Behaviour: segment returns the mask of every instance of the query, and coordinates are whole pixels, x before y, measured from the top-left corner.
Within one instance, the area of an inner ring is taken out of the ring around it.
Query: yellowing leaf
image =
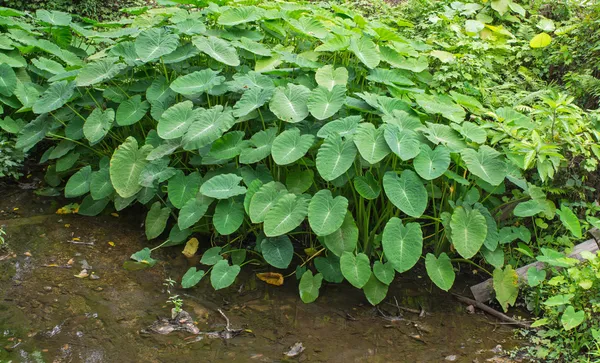
[[[117,213],[111,213],[111,216],[115,217],[119,217],[119,214]]]
[[[278,273],[270,272],[266,272],[268,273],[257,273],[257,277],[262,281],[266,282],[268,284],[276,286],[280,286],[284,283],[284,278],[282,274]]]
[[[199,243],[197,239],[195,238],[191,238],[186,244],[185,248],[182,252],[186,257],[190,258],[194,256],[198,249]]]
[[[115,243],[111,241],[109,241],[108,244],[109,246],[114,247],[115,247]]]
[[[533,48],[542,48],[547,46],[551,43],[552,39],[551,36],[545,33],[541,33],[532,38],[530,42],[530,47]]]
[[[315,254],[318,250],[314,248],[310,247],[311,248],[305,248],[304,251],[306,255],[310,257],[311,256]]]

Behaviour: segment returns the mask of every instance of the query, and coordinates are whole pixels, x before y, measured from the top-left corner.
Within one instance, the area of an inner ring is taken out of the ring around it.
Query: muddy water
[[[422,316],[404,311],[401,319],[385,320],[379,312],[367,303],[361,292],[344,285],[325,285],[316,304],[303,304],[298,297],[296,283],[290,278],[283,287],[269,286],[257,280],[252,269],[245,269],[232,288],[214,292],[207,281],[202,281],[195,289],[174,291],[184,299],[184,309],[192,315],[201,331],[222,331],[226,322],[216,310],[221,309],[230,318],[232,327],[247,330],[241,335],[229,340],[205,338],[197,342],[187,332],[164,335],[139,333],[158,318],[170,315],[163,281],[167,276],[179,281],[189,264],[180,252],[181,248],[161,249],[156,255],[161,261],[153,268],[140,271],[127,271],[122,264],[134,252],[148,245],[139,225],[143,218],[133,212],[116,217],[110,215],[93,218],[54,213],[59,206],[54,199],[38,197],[29,192],[8,190],[0,202],[0,225],[5,225],[9,252],[0,250],[0,362],[274,362],[285,361],[330,362],[469,362],[504,361],[494,348],[499,344],[507,350],[517,344],[510,329],[481,314],[470,314],[448,294],[442,293],[417,275],[395,281],[389,295],[396,297],[401,306],[425,309],[427,316]],[[306,350],[296,358],[286,358],[283,353],[300,341]],[[86,263],[98,279],[75,277]],[[392,316],[398,316],[395,306],[382,304],[382,313]]]

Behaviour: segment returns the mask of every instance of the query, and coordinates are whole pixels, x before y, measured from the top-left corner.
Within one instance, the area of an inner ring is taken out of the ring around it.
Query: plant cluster
[[[153,2],[146,0],[118,0],[114,1],[92,0],[4,0],[2,4],[7,7],[24,11],[51,10],[66,12],[97,20],[118,20],[123,14],[119,12],[122,8],[137,7],[145,6]]]
[[[541,93],[513,106],[490,96],[486,89],[502,79],[489,76],[509,63],[499,61],[514,41],[529,49],[538,45],[532,38],[519,39],[499,23],[505,14],[522,14],[522,8],[512,1],[493,1],[487,5],[452,2],[430,29],[430,37],[419,35],[408,20],[370,19],[341,5],[290,3],[231,4],[130,10],[132,18],[113,23],[79,22],[67,13],[40,10],[27,22],[22,12],[0,7],[0,80],[0,100],[5,106],[1,127],[17,136],[16,147],[27,152],[45,139],[54,141],[39,160],[48,165],[45,177],[48,195],[63,189],[65,197],[82,199],[77,213],[94,217],[106,209],[121,210],[136,202],[148,206],[144,229],[149,240],[158,239],[169,228],[168,239],[159,246],[183,245],[193,233],[209,233],[213,247],[203,251],[201,262],[208,271],[192,267],[183,277],[182,286],[192,287],[208,275],[215,290],[231,286],[244,263],[264,262],[276,269],[289,269],[296,255],[300,294],[304,302],[317,300],[323,280],[336,284],[345,280],[363,291],[371,304],[381,303],[395,275],[410,270],[422,259],[431,282],[445,291],[453,286],[457,264],[466,263],[487,272],[483,265],[492,265],[497,298],[504,309],[515,302],[518,290],[514,268],[523,257],[533,259],[530,244],[543,242],[542,233],[557,215],[560,221],[547,235],[562,234],[568,243],[583,236],[581,223],[567,202],[547,196],[547,185],[576,157],[585,158],[584,172],[597,169],[597,130],[592,129],[590,119],[564,95]],[[450,27],[459,40],[439,50],[438,25],[451,18],[464,19]],[[146,248],[131,257],[152,265],[151,249]],[[458,53],[468,48],[478,51],[472,54]]]
[[[23,166],[25,155],[21,150],[15,148],[15,137],[12,135],[4,132],[0,129],[0,178],[6,178],[19,179],[22,175],[21,171]]]

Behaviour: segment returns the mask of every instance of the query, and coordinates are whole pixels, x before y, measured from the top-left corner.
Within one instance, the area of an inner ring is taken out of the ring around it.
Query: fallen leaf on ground
[[[113,213],[115,212],[111,213],[111,216],[115,217],[119,217],[119,214],[117,213]]]
[[[69,228],[70,226],[70,224],[65,224],[65,226],[64,224],[65,228]]]
[[[109,241],[108,244],[109,246],[114,247],[115,247],[115,243],[111,241]]]
[[[272,285],[279,286],[283,285],[284,279],[283,274],[271,272],[267,272],[265,273],[257,273],[256,275],[260,280]]]
[[[190,258],[194,256],[198,249],[199,243],[197,239],[195,238],[191,238],[186,244],[185,248],[182,252],[186,257]]]
[[[72,237],[72,241],[80,241],[82,240],[78,237],[74,237],[73,239]]]
[[[32,257],[32,254],[28,251],[23,254],[28,257]]]
[[[72,257],[67,263],[67,265],[72,265],[74,263],[74,259]]]
[[[87,278],[89,276],[89,272],[88,274],[87,270],[83,269],[78,275],[74,275],[75,277],[80,278]]]
[[[302,353],[305,349],[303,346],[304,345],[300,342],[298,342],[291,346],[290,348],[287,352],[283,353],[288,357],[293,357],[297,356]]]

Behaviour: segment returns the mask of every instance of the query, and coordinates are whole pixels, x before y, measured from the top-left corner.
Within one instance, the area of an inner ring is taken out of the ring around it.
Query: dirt
[[[144,247],[151,247],[160,244],[147,242],[140,224],[142,220],[138,211],[95,217],[54,214],[61,204],[52,199],[35,196],[31,191],[5,190],[0,205],[0,224],[5,226],[7,248],[0,249],[0,362],[273,362],[288,361],[311,362],[501,362],[502,349],[509,349],[519,344],[510,328],[480,313],[471,314],[449,294],[441,292],[424,277],[417,274],[396,279],[390,289],[388,303],[393,303],[395,296],[401,306],[426,311],[425,317],[404,311],[401,318],[393,305],[382,304],[379,311],[368,304],[362,293],[346,284],[325,285],[316,303],[304,304],[299,298],[295,278],[289,278],[282,287],[270,286],[257,279],[251,268],[245,269],[231,288],[214,292],[206,278],[195,288],[185,290],[178,287],[172,290],[184,300],[184,310],[190,313],[200,332],[224,331],[226,323],[218,308],[229,318],[232,329],[244,329],[230,339],[202,337],[185,332],[176,332],[166,335],[147,333],[147,329],[159,319],[172,317],[163,280],[170,277],[179,282],[189,265],[179,246],[158,250],[152,256],[160,260],[154,267],[137,271],[123,268],[130,255]],[[298,343],[302,343],[303,351],[292,357],[285,356]],[[77,278],[83,267],[87,267],[89,277]],[[201,250],[207,248],[210,242],[201,240]]]

